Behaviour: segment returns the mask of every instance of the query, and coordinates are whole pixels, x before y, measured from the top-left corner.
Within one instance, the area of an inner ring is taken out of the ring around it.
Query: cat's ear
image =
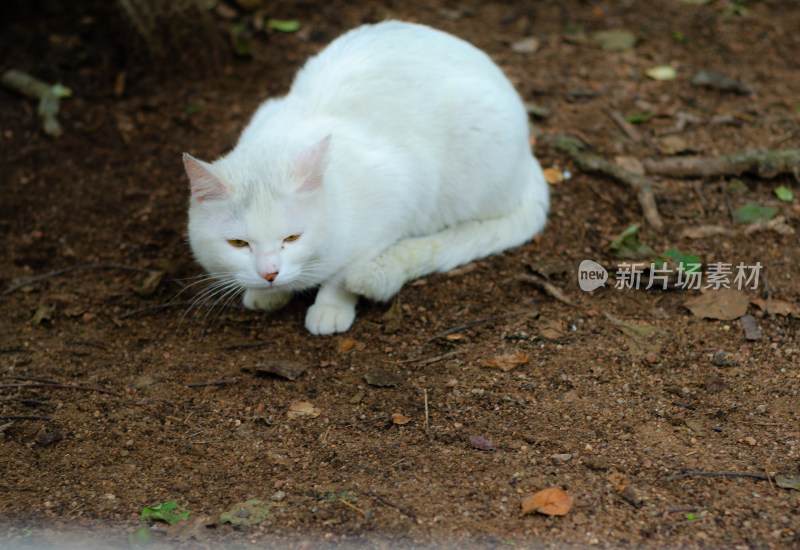
[[[184,166],[191,183],[191,189],[192,197],[200,202],[209,199],[220,199],[227,196],[227,190],[223,183],[214,174],[211,165],[197,159],[184,152],[183,157]]]
[[[311,191],[318,188],[321,185],[324,172],[326,155],[331,139],[331,135],[329,134],[306,149],[295,158],[295,163],[299,172],[303,178],[303,182],[297,191]]]

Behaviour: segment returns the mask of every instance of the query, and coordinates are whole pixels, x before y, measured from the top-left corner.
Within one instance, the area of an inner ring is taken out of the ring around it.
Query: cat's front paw
[[[352,293],[363,296],[371,300],[384,302],[390,300],[401,288],[405,281],[402,277],[398,277],[394,270],[389,269],[376,260],[353,268],[346,274],[344,283],[346,288]]]
[[[283,307],[289,302],[292,296],[292,292],[276,291],[269,292],[255,289],[247,289],[244,294],[242,300],[243,305],[249,309],[270,311],[274,311]]]
[[[335,304],[329,303],[316,303],[308,309],[305,320],[305,326],[310,333],[317,335],[324,335],[344,332],[348,330],[354,322],[356,314],[354,305],[346,304]]]

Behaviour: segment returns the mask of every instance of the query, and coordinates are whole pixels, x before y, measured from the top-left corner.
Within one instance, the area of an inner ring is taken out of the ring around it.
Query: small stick
[[[567,305],[575,307],[575,304],[570,299],[566,297],[560,289],[551,283],[550,283],[543,278],[535,275],[525,274],[518,274],[515,278],[520,281],[528,283],[545,292],[545,293]]]
[[[366,519],[367,515],[365,511],[350,503],[340,497],[338,501],[355,510],[358,512]]]
[[[43,388],[66,389],[70,389],[86,391],[90,391],[117,396],[121,396],[120,393],[96,387],[82,386],[57,383],[34,383],[32,384],[0,384],[0,389],[21,388]]]
[[[194,303],[189,301],[185,302],[172,302],[164,304],[158,304],[147,306],[126,312],[116,317],[120,320],[122,320],[140,313],[152,311],[158,311],[174,307],[186,307],[190,306]]]
[[[371,496],[380,502],[388,506],[393,507],[409,517],[416,520],[415,514],[410,510],[387,500],[379,495],[378,495],[374,490],[370,492]]]
[[[458,354],[464,351],[462,348],[440,355],[432,357],[425,359],[419,359],[417,358],[397,361],[379,360],[384,363],[397,365],[413,363],[411,364],[417,364],[417,366],[424,366]]]
[[[236,379],[226,379],[222,380],[219,380],[207,382],[195,383],[186,384],[185,387],[195,387],[218,386],[224,386],[234,384],[239,381]]]
[[[55,420],[51,417],[34,415],[7,415],[5,416],[0,416],[0,419],[9,420],[36,420],[51,421]]]
[[[424,388],[424,399],[425,421],[425,430],[428,431],[429,429],[429,412],[428,401],[427,388]]]
[[[79,270],[98,269],[114,269],[127,270],[141,272],[150,272],[151,270],[144,268],[113,263],[92,263],[73,266],[60,269],[41,275],[30,278],[14,285],[3,291],[2,295],[7,295],[19,289],[39,282],[46,279],[58,276]]]
[[[630,139],[637,142],[641,141],[641,135],[635,127],[617,110],[609,110],[608,112],[613,121],[617,124]]]
[[[438,338],[446,336],[466,329],[479,324],[497,319],[534,313],[537,311],[535,310],[523,310],[525,311],[511,312],[507,313],[484,318],[480,318],[463,324],[455,326],[434,335],[426,340],[426,342],[430,342]]]
[[[216,348],[221,351],[227,351],[232,350],[252,348],[259,347],[271,344],[275,342],[274,340],[266,340],[252,343],[234,344],[226,346]]]
[[[745,472],[719,472],[697,471],[689,471],[684,473],[662,478],[661,481],[672,481],[688,477],[697,476],[729,477],[746,477],[761,480],[768,480],[772,479],[772,476],[767,476],[760,474]]]
[[[35,405],[44,406],[49,406],[53,404],[49,401],[46,401],[37,399],[27,398],[2,398],[0,401],[7,402],[17,402],[26,405],[30,405],[37,406]]]

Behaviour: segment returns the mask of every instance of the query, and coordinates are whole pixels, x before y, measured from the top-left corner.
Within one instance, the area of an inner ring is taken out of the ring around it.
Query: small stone
[[[569,461],[572,457],[572,455],[568,453],[559,453],[551,455],[551,458],[559,462],[564,462]]]
[[[749,437],[745,437],[744,440],[747,444],[751,446],[755,446],[757,443],[756,439],[751,436],[747,436]]]

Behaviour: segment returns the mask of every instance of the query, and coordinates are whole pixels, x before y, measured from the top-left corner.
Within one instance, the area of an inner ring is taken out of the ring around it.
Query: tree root
[[[699,177],[722,176],[736,176],[746,172],[754,173],[763,178],[772,178],[783,173],[793,173],[797,179],[800,169],[800,149],[794,149],[780,150],[759,148],[721,157],[703,157],[697,156],[660,159],[644,159],[642,163],[645,169],[649,174],[673,177]]]
[[[596,156],[586,155],[581,152],[581,142],[571,136],[557,135],[555,136],[541,136],[540,140],[560,151],[569,154],[581,169],[603,173],[634,188],[645,219],[654,229],[662,229],[664,225],[656,204],[651,183],[649,179],[624,169],[610,161]]]

